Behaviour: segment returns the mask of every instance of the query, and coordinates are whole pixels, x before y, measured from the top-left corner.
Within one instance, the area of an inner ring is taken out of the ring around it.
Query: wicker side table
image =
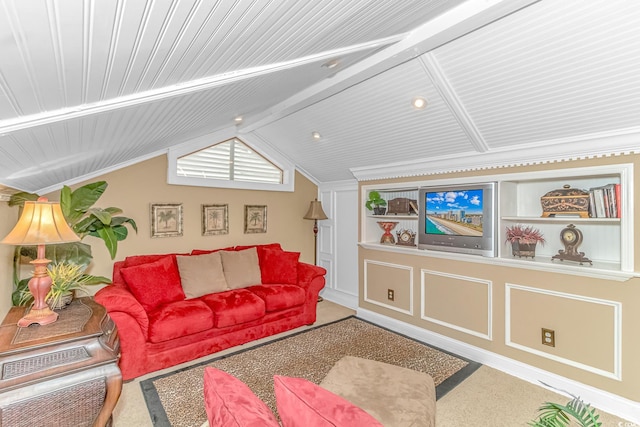
[[[0,427],[65,426],[103,426],[111,424],[111,413],[119,398],[122,386],[122,377],[117,364],[119,353],[119,341],[116,327],[104,308],[89,297],[75,299],[67,308],[58,311],[59,317],[57,322],[46,326],[34,325],[21,329],[16,324],[29,308],[21,307],[12,308],[0,326]]]

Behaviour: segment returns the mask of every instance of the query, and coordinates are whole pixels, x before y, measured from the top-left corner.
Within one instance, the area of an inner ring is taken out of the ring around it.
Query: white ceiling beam
[[[273,64],[232,71],[217,75],[185,82],[156,89],[136,93],[90,104],[86,104],[8,119],[0,121],[0,136],[13,132],[33,127],[55,123],[68,120],[158,101],[170,98],[203,91],[259,76],[281,71],[312,63],[325,61],[356,52],[380,48],[396,42],[401,39],[402,35],[399,35],[323,52]]]
[[[259,115],[247,118],[239,128],[240,133],[251,132],[309,106],[400,64],[417,57],[455,39],[541,0],[469,0],[411,31],[400,41],[348,68],[338,72],[330,78],[311,86]]]
[[[420,63],[436,89],[460,125],[462,130],[465,132],[475,150],[479,152],[485,152],[489,150],[489,147],[482,135],[469,114],[442,70],[433,52],[428,52],[419,58]]]

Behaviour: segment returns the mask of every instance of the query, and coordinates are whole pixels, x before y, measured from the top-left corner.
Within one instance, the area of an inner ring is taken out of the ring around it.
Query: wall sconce
[[[80,241],[80,239],[68,225],[58,202],[48,202],[46,197],[41,197],[36,201],[25,201],[21,216],[13,229],[0,243],[21,246],[37,245],[37,259],[30,262],[34,267],[33,277],[29,280],[28,287],[34,298],[34,303],[25,316],[18,321],[17,326],[26,327],[33,323],[45,325],[55,322],[59,315],[51,310],[47,304],[45,299],[53,283],[47,272],[47,266],[51,261],[45,258],[45,245],[65,243]]]

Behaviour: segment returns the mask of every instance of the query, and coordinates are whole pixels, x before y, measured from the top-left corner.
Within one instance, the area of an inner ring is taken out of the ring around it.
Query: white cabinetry
[[[362,185],[361,246],[373,249],[402,252],[411,251],[424,256],[458,259],[473,262],[491,263],[589,276],[615,278],[622,281],[635,276],[633,237],[633,164],[618,164],[582,168],[560,169],[424,181],[416,181],[383,185]],[[377,190],[386,201],[398,197],[417,199],[419,187],[481,183],[482,182],[497,182],[496,243],[498,249],[496,258],[488,258],[474,255],[456,254],[378,244],[383,231],[377,221],[398,221],[396,230],[403,228],[418,232],[417,216],[397,216],[391,215],[375,216],[363,206],[370,190]],[[559,215],[543,218],[540,198],[550,191],[560,189],[566,185],[584,190],[609,184],[620,184],[620,218],[581,218],[577,215]],[[513,256],[510,245],[505,243],[505,228],[517,224],[527,225],[539,228],[547,242],[542,246],[538,245],[535,258],[518,258]],[[584,234],[584,240],[577,250],[593,261],[593,265],[551,259],[564,247],[560,238],[560,231],[571,223]]]
[[[363,201],[363,209],[365,213],[365,225],[362,229],[363,234],[362,241],[374,243],[379,243],[381,237],[384,232],[377,222],[383,222],[392,221],[398,223],[392,232],[395,238],[397,231],[404,229],[413,231],[417,233],[417,222],[418,214],[404,215],[389,214],[383,215],[374,215],[372,211],[368,211],[364,206]],[[379,192],[382,199],[388,202],[397,198],[405,198],[413,200],[418,200],[418,187],[413,187],[409,188],[405,187],[399,188],[394,188],[385,187],[381,188],[370,188],[364,192],[365,201],[368,200],[369,192],[375,190]],[[416,237],[416,245],[417,243],[417,235]]]

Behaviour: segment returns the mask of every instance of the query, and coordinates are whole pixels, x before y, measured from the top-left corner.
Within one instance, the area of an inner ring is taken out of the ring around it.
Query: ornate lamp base
[[[33,324],[45,325],[53,323],[58,319],[58,313],[53,312],[50,308],[46,307],[41,309],[32,309],[23,317],[16,323],[20,327],[27,327]]]

